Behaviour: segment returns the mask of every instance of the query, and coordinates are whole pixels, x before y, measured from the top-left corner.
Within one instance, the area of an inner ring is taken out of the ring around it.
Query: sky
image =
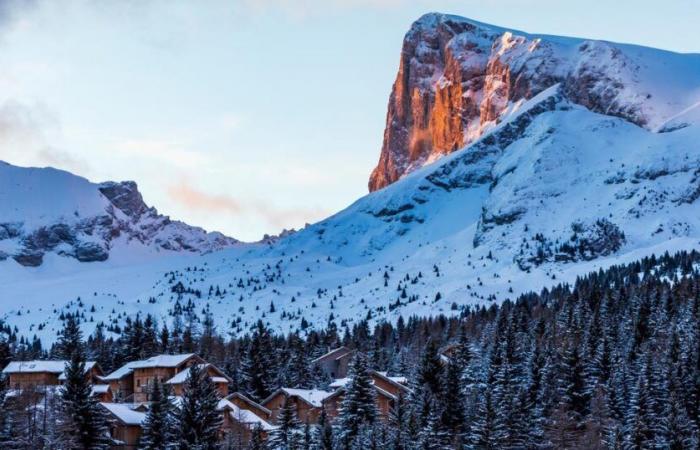
[[[367,193],[367,179],[379,156],[390,89],[396,74],[403,35],[415,19],[428,11],[440,11],[529,32],[575,36],[639,44],[681,52],[700,52],[700,9],[696,0],[666,0],[660,12],[658,0],[591,0],[584,2],[565,0],[221,0],[102,0],[0,0],[0,159],[20,166],[54,166],[94,180],[136,180],[147,203],[173,218],[249,241],[290,228],[298,228],[333,214]]]

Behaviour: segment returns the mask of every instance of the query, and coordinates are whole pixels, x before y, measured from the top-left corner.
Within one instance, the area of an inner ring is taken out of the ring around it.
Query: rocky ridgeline
[[[653,60],[641,47],[620,45],[601,41],[530,35],[476,22],[460,17],[433,13],[424,16],[414,23],[404,38],[398,73],[389,100],[384,139],[379,161],[369,180],[369,191],[381,189],[416,169],[473,142],[517,108],[519,102],[529,99],[551,86],[560,83],[567,98],[593,111],[621,117],[638,125],[650,128],[661,127],[662,120],[683,109],[682,101],[663,91],[665,83],[646,82],[657,75]],[[663,73],[671,84],[678,84],[675,79],[687,75],[668,67],[662,67],[659,73]],[[685,60],[697,59],[697,55],[691,55]],[[679,60],[682,55],[670,54]]]
[[[237,240],[216,232],[209,233],[200,228],[187,225],[159,214],[157,210],[146,205],[134,181],[108,182],[93,186],[105,200],[104,212],[86,217],[77,211],[45,224],[27,224],[22,221],[0,223],[0,243],[6,244],[0,250],[0,261],[11,257],[21,265],[34,267],[42,265],[46,253],[52,252],[62,256],[71,257],[83,262],[105,261],[109,258],[111,249],[119,239],[128,244],[138,244],[156,251],[192,252],[201,253],[217,250],[236,244]],[[65,192],[65,196],[72,196],[72,192]],[[81,202],[76,198],[76,209]]]

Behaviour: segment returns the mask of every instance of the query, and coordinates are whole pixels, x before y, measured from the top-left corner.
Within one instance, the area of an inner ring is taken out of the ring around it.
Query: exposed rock
[[[75,256],[79,261],[84,262],[88,262],[103,261],[107,260],[109,255],[108,251],[104,249],[101,245],[95,243],[89,242],[82,242],[75,246]]]
[[[563,85],[562,93],[570,99],[594,111],[624,118],[638,125],[652,127],[659,124],[651,115],[658,113],[658,105],[650,105],[656,93],[646,92],[647,85],[639,81],[639,72],[647,69],[647,61],[638,62],[639,53],[623,46],[606,42],[556,38],[526,34],[476,22],[456,16],[433,13],[422,17],[412,25],[404,39],[398,72],[389,100],[383,144],[378,164],[370,175],[369,190],[375,192],[420,167],[473,142],[512,112],[523,101],[558,83]]]

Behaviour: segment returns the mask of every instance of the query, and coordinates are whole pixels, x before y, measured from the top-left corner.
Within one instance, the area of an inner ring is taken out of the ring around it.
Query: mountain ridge
[[[605,41],[532,34],[491,25],[452,15],[429,13],[415,21],[405,36],[398,73],[390,96],[383,143],[379,161],[369,179],[370,192],[382,188],[409,172],[471,143],[489,128],[509,115],[514,107],[555,84],[561,83],[570,99],[592,110],[622,117],[651,129],[660,128],[665,121],[700,99],[700,55],[679,53]],[[680,89],[669,89],[661,80],[670,77],[670,86],[678,85]]]

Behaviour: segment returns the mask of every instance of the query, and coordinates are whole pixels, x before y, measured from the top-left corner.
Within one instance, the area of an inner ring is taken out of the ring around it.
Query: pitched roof
[[[95,395],[102,394],[109,392],[110,388],[110,386],[106,384],[95,384],[97,385],[92,385],[91,390],[91,395]]]
[[[250,410],[244,409],[225,399],[221,399],[218,405],[218,409],[223,410],[228,410],[231,418],[240,423],[252,426],[260,426],[263,431],[270,431],[278,427],[271,424],[267,421]]]
[[[388,383],[394,386],[403,391],[409,391],[410,389],[402,383],[405,383],[406,379],[405,377],[388,377],[385,373],[376,371],[371,371],[371,375],[374,377],[380,378],[384,380]],[[344,387],[349,383],[351,379],[350,377],[335,379],[329,386],[330,388],[338,389]],[[372,380],[373,384],[375,384],[374,379]]]
[[[102,378],[107,381],[115,381],[120,379],[132,373],[133,371],[133,365],[140,361],[134,361],[126,364],[109,374]]]
[[[312,359],[312,363],[316,363],[328,359],[332,359],[336,360],[341,358],[345,356],[353,351],[342,345],[341,347],[334,349],[323,355],[313,360]]]
[[[169,355],[158,355],[145,360],[133,361],[126,364],[104,377],[104,380],[109,381],[116,381],[132,373],[134,369],[138,369],[156,367],[177,367],[195,355],[193,352],[189,354]]]
[[[166,355],[159,355],[140,361],[135,361],[131,369],[136,369],[160,367],[166,367],[170,368],[179,366],[191,358],[197,356],[193,352],[188,354]]]
[[[245,403],[249,405],[253,408],[258,409],[269,415],[267,416],[271,415],[271,411],[269,409],[254,401],[245,395],[239,392],[234,392],[225,398],[230,401],[235,398],[239,398]]]
[[[12,361],[3,369],[2,373],[6,374],[15,373],[43,373],[45,372],[59,374],[63,373],[67,361],[63,360],[35,360],[31,361]]]
[[[103,403],[105,402],[99,404],[106,409],[115,417],[123,423],[129,425],[141,426],[146,417],[146,413],[135,410],[140,404],[116,403]]]
[[[198,364],[197,367],[201,369],[213,369],[220,376],[211,376],[210,378],[212,382],[217,383],[227,383],[231,381],[222,371],[212,364],[208,363],[203,364]],[[182,370],[170,379],[166,381],[166,384],[181,384],[186,382],[188,378],[189,374],[189,370]]]
[[[31,361],[14,361],[9,363],[2,371],[3,374],[28,373],[53,373],[59,375],[59,380],[65,380],[65,368],[68,361],[62,360],[33,360]],[[85,371],[87,372],[94,368],[98,364],[94,361],[87,361],[85,364]]]
[[[321,407],[324,399],[334,393],[328,391],[309,389],[301,389],[285,388],[280,388],[263,401],[263,405],[279,394],[282,393],[288,396],[296,397],[314,407]]]

